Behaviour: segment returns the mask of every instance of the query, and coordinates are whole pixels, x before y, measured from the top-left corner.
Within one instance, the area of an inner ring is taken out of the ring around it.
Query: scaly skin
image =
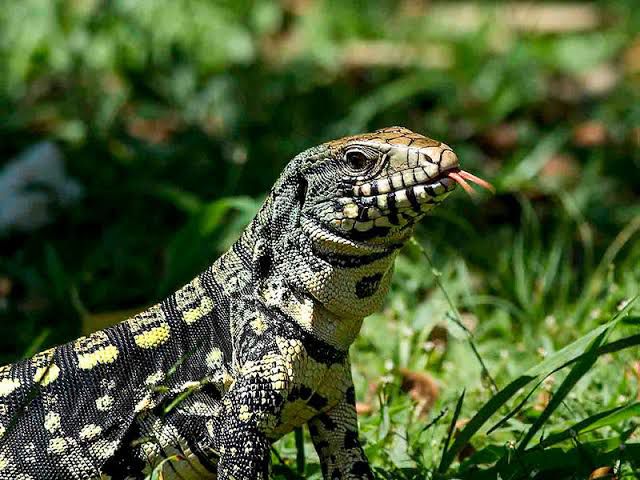
[[[143,478],[160,464],[165,478],[244,480],[268,479],[270,443],[307,422],[327,479],[367,479],[374,478],[359,441],[348,351],[366,316],[379,308],[387,292],[397,251],[410,236],[416,223],[455,188],[455,183],[441,173],[458,165],[456,155],[445,145],[398,126],[330,142],[303,152],[288,164],[257,215],[233,247],[194,280],[157,305],[123,323],[0,369],[0,479],[36,479]]]

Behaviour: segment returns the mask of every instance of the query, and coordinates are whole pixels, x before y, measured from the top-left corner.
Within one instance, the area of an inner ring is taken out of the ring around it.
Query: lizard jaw
[[[440,203],[456,188],[457,183],[447,175],[448,171],[422,182],[404,182],[400,188],[384,193],[346,197],[342,197],[338,201],[341,207],[340,216],[333,221],[333,226],[343,231],[365,233],[377,227],[388,229],[397,228],[402,230],[414,223]],[[360,193],[367,193],[368,189],[364,188]]]

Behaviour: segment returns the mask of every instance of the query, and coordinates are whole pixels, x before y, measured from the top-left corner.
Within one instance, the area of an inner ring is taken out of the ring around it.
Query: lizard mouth
[[[469,194],[475,193],[468,181],[491,191],[495,191],[492,185],[480,178],[459,168],[456,163],[449,168],[444,169],[431,176],[421,167],[396,173],[389,177],[353,187],[352,195],[339,199],[340,217],[335,220],[335,226],[344,231],[351,231],[356,235],[360,234],[367,236],[375,231],[376,227],[397,229],[401,231],[405,230],[440,203],[459,185]]]
[[[457,157],[449,150],[444,150],[438,162],[424,163],[415,167],[396,172],[388,176],[352,186],[344,197],[339,198],[334,208],[338,216],[332,221],[332,225],[339,230],[350,232],[356,237],[366,238],[380,236],[389,237],[389,230],[399,233],[407,229],[444,200],[459,185],[469,194],[475,193],[469,182],[491,191],[495,191],[490,183],[460,168]]]
[[[424,179],[420,178],[412,172],[408,179],[403,175],[402,183],[389,182],[394,188],[386,193],[371,194],[380,190],[363,186],[358,191],[354,189],[354,195],[364,209],[359,211],[358,220],[376,219],[376,211],[383,212],[398,210],[412,210],[417,214],[425,212],[441,202],[459,185],[469,194],[476,193],[468,182],[471,182],[490,191],[495,192],[492,184],[456,166],[445,170],[430,178]]]

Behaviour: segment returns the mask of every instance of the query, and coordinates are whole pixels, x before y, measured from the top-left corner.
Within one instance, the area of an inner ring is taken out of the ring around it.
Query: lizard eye
[[[370,159],[362,152],[358,150],[350,150],[345,153],[345,160],[351,169],[356,172],[360,172],[366,169],[370,163]]]

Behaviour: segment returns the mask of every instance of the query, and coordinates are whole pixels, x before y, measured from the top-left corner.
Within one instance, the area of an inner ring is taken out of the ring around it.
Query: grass
[[[360,397],[374,404],[373,412],[361,418],[361,426],[367,445],[366,450],[380,478],[407,479],[438,478],[585,478],[600,467],[610,467],[610,478],[638,478],[640,446],[637,441],[638,397],[638,375],[632,373],[638,354],[639,342],[636,297],[622,298],[616,295],[617,287],[607,282],[611,274],[599,268],[605,278],[589,277],[587,283],[600,285],[586,304],[582,301],[559,305],[535,326],[529,325],[525,332],[512,332],[516,351],[504,343],[505,331],[496,337],[496,325],[510,318],[515,321],[517,309],[503,301],[483,299],[495,309],[494,315],[478,318],[477,330],[473,333],[459,327],[462,319],[446,285],[469,282],[466,268],[450,267],[450,271],[439,271],[428,261],[416,270],[429,273],[438,288],[429,290],[428,298],[413,308],[398,305],[368,320],[353,352]],[[401,368],[423,371],[425,361],[441,386],[442,394],[427,417],[416,415],[416,399],[411,400],[403,389]],[[430,303],[438,319],[458,334],[449,336],[439,356],[428,343],[430,329],[423,330],[419,309]],[[558,327],[563,317],[571,321],[568,311],[587,309],[589,327],[576,328],[576,320]],[[565,336],[573,341],[566,345],[548,338],[560,328],[575,331]],[[295,450],[288,438],[279,447],[293,459]],[[281,478],[322,478],[311,466],[302,477],[285,476]],[[460,294],[460,303],[473,293]],[[388,373],[380,383],[380,372]],[[376,339],[371,330],[379,332]]]
[[[143,3],[134,9],[126,2],[17,1],[0,16],[0,164],[39,140],[52,140],[62,151],[69,174],[83,186],[82,200],[51,211],[51,223],[34,231],[0,230],[0,363],[9,362],[127,317],[182,285],[226,249],[248,221],[287,160],[306,147],[345,134],[399,123],[452,144],[467,169],[493,181],[498,194],[470,199],[457,193],[427,219],[398,259],[393,286],[383,310],[367,319],[352,351],[362,436],[378,478],[548,479],[637,478],[640,364],[638,348],[640,265],[640,14],[633,0],[572,3],[569,14],[556,2],[530,2],[511,11],[501,2],[425,2],[375,0],[366,4],[328,0],[309,2],[263,0],[256,2],[160,1]],[[274,478],[320,478],[320,469],[305,430],[274,445]]]

